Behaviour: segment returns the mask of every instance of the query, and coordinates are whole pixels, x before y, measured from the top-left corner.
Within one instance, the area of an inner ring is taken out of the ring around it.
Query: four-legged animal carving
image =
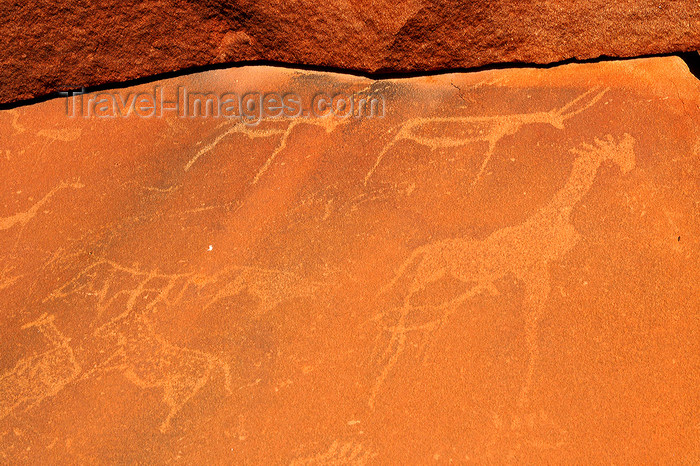
[[[69,344],[70,340],[62,334],[54,324],[54,316],[45,314],[38,319],[23,326],[23,329],[35,328],[47,340],[50,345],[49,349],[41,353],[20,359],[13,368],[0,376],[0,421],[18,408],[27,410],[41,402],[45,399],[56,395],[64,386],[77,378],[82,370],[76,361],[73,351]]]
[[[486,116],[421,117],[408,119],[400,124],[394,137],[380,152],[374,164],[366,175],[364,181],[366,185],[390,149],[400,140],[410,140],[430,149],[453,148],[476,142],[484,142],[488,144],[486,156],[471,184],[471,188],[480,180],[495,150],[496,145],[503,137],[517,133],[523,126],[536,123],[547,124],[562,130],[566,121],[589,108],[599,101],[607,91],[594,88],[582,94],[560,108],[549,111],[518,114]],[[458,136],[445,136],[440,127],[452,127]],[[585,105],[578,105],[583,101]]]
[[[385,328],[389,335],[389,343],[380,358],[382,368],[371,391],[369,404],[372,408],[380,389],[396,363],[405,346],[408,332],[420,330],[434,331],[464,302],[475,295],[487,291],[497,294],[496,281],[509,275],[521,282],[525,288],[524,309],[525,335],[529,353],[529,361],[518,401],[519,408],[527,403],[539,350],[537,339],[537,327],[550,292],[549,264],[560,259],[576,245],[580,237],[569,219],[574,207],[590,189],[602,163],[609,161],[619,165],[623,174],[635,167],[635,159],[633,149],[634,139],[626,133],[618,143],[610,136],[603,140],[596,139],[593,145],[586,144],[580,149],[571,150],[576,156],[572,171],[567,182],[545,206],[521,224],[496,231],[482,241],[464,237],[441,240],[416,248],[401,266],[393,280],[379,292],[384,295],[402,280],[408,281],[407,291],[398,313],[398,319]],[[473,285],[470,289],[453,299],[438,306],[442,313],[439,320],[416,326],[406,326],[407,319],[412,312],[420,311],[421,307],[413,305],[412,299],[416,293],[448,276]],[[385,321],[386,314],[382,313],[377,318]]]
[[[231,378],[228,364],[217,357],[201,351],[180,347],[172,344],[156,333],[151,323],[145,314],[136,310],[129,310],[96,330],[95,334],[111,342],[112,355],[93,370],[89,374],[117,371],[121,373],[130,381],[141,388],[163,388],[163,402],[169,407],[169,413],[159,427],[162,432],[167,432],[173,419],[184,405],[198,393],[214,376],[217,370],[222,374],[226,391],[231,393]]]
[[[258,267],[242,266],[236,266],[222,276],[218,276],[215,284],[217,288],[216,293],[206,305],[205,310],[225,298],[234,296],[245,291],[257,298],[259,302],[255,311],[256,316],[261,316],[272,310],[283,302],[295,298],[314,297],[322,285],[304,279],[295,273]]]

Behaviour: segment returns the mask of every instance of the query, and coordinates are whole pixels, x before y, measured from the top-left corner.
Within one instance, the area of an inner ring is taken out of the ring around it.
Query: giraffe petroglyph
[[[466,145],[475,142],[484,142],[488,144],[487,154],[469,188],[473,188],[481,178],[495,150],[496,145],[503,137],[515,134],[524,126],[537,123],[548,124],[557,129],[564,129],[564,122],[590,108],[602,98],[609,89],[594,88],[580,95],[561,107],[548,111],[517,114],[488,116],[423,117],[409,118],[392,129],[399,128],[394,137],[386,144],[380,152],[374,164],[363,179],[365,187],[390,149],[398,142],[402,140],[411,140],[432,150],[443,148],[452,148]],[[445,136],[441,134],[437,136],[421,135],[419,131],[429,129],[430,125],[440,125],[444,126],[455,125],[464,136]]]
[[[54,323],[54,316],[44,314],[35,321],[25,324],[22,329],[35,328],[47,341],[51,345],[48,350],[38,354],[25,357],[19,360],[13,368],[0,376],[0,421],[17,409],[27,410],[40,403],[45,399],[54,396],[65,386],[77,378],[81,371],[70,345],[70,339],[64,336],[58,329]]]
[[[607,161],[617,164],[624,175],[635,167],[634,140],[631,135],[625,133],[619,141],[610,136],[571,150],[575,157],[570,175],[565,185],[538,211],[522,223],[498,230],[483,240],[461,237],[441,240],[416,248],[398,270],[394,278],[379,291],[381,296],[396,287],[400,280],[407,280],[408,288],[398,312],[398,319],[383,330],[389,334],[389,342],[385,351],[380,356],[381,371],[371,390],[369,401],[371,407],[405,347],[408,333],[414,331],[435,332],[462,303],[481,293],[499,293],[494,283],[501,278],[511,276],[521,282],[525,288],[524,299],[525,336],[529,354],[528,364],[517,402],[520,409],[527,404],[539,351],[537,340],[538,324],[550,292],[549,264],[560,259],[575,247],[581,237],[570,221],[575,206],[591,188],[600,166]],[[462,294],[436,307],[441,318],[421,325],[407,326],[409,314],[428,306],[413,306],[412,301],[413,296],[431,284],[449,276],[474,285]],[[382,312],[375,319],[386,320],[386,313]]]

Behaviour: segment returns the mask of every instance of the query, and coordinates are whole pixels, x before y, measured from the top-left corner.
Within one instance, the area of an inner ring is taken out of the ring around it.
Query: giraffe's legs
[[[540,350],[538,338],[539,322],[542,316],[551,288],[549,272],[546,264],[542,264],[525,278],[526,287],[525,292],[524,306],[525,328],[525,338],[528,354],[528,361],[522,386],[518,397],[517,404],[518,408],[524,408],[529,402],[529,396],[531,391],[534,378],[535,366],[538,361]]]
[[[436,307],[443,312],[439,318],[421,325],[408,328],[407,331],[420,330],[424,330],[428,332],[423,341],[420,348],[421,358],[425,364],[427,360],[427,355],[433,334],[440,331],[449,318],[458,311],[459,306],[470,299],[481,294],[487,294],[493,296],[499,293],[492,281],[487,280],[482,283],[479,283],[456,297]]]
[[[493,293],[497,292],[491,282],[476,285],[458,296],[438,305],[426,305],[416,306],[411,304],[411,300],[414,294],[423,289],[427,284],[435,282],[446,275],[447,269],[442,269],[428,277],[428,281],[414,281],[409,291],[404,298],[403,306],[399,310],[399,317],[393,326],[386,328],[390,335],[388,343],[378,362],[383,366],[376,380],[370,394],[369,405],[373,409],[375,400],[382,386],[397,363],[406,346],[408,334],[417,331],[425,333],[419,348],[419,353],[424,362],[432,334],[441,328],[450,316],[456,312],[459,306],[476,295],[485,292]],[[406,320],[413,311],[427,310],[438,311],[440,317],[427,323],[409,326],[406,325]]]

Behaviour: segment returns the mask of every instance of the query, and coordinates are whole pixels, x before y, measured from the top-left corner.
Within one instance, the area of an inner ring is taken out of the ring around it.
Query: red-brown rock
[[[158,117],[68,118],[61,99],[0,113],[0,422],[0,462],[13,464],[78,463],[292,464],[633,463],[697,463],[700,434],[700,133],[700,89],[679,58],[659,58],[531,70],[507,70],[379,82],[343,75],[252,67],[204,73],[155,83],[170,94],[179,86],[213,92],[294,91],[302,95],[362,92],[385,97],[385,117],[269,119],[246,125],[235,119]],[[153,84],[119,91],[126,101],[134,91],[152,92]]]
[[[668,1],[552,0],[529,2],[508,0],[486,1],[408,0],[401,2],[362,0],[321,2],[306,0],[241,1],[223,0],[112,0],[59,2],[43,0],[10,1],[0,3],[0,103],[14,102],[56,91],[125,80],[204,65],[260,60],[368,71],[421,71],[468,67],[507,62],[548,63],[574,58],[584,59],[602,56],[625,57],[700,49],[700,5],[696,0]]]

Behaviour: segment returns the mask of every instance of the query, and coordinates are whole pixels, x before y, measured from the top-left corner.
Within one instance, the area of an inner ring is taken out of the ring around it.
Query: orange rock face
[[[270,68],[244,68],[204,73],[115,92],[126,103],[139,92],[177,94],[179,88],[221,96],[227,93],[297,93],[305,113],[318,94],[371,95],[381,99],[383,112],[344,119],[338,115],[249,119],[154,114],[138,103],[129,116],[110,117],[109,96],[85,96],[76,108],[59,99],[0,113],[0,180],[0,456],[3,462],[206,462],[266,464],[402,464],[415,463],[700,461],[700,193],[700,94],[697,83],[677,57],[532,70],[496,71],[388,81]]]
[[[700,50],[700,4],[695,0],[540,0],[536,2],[505,0],[476,1],[434,0],[392,2],[384,0],[361,0],[321,2],[309,0],[269,0],[258,2],[247,0],[112,0],[59,2],[42,0],[3,1],[0,6],[0,105],[54,92],[126,80],[205,65],[261,60],[367,71],[420,71],[461,68],[508,62],[549,63],[575,58],[624,57]]]

